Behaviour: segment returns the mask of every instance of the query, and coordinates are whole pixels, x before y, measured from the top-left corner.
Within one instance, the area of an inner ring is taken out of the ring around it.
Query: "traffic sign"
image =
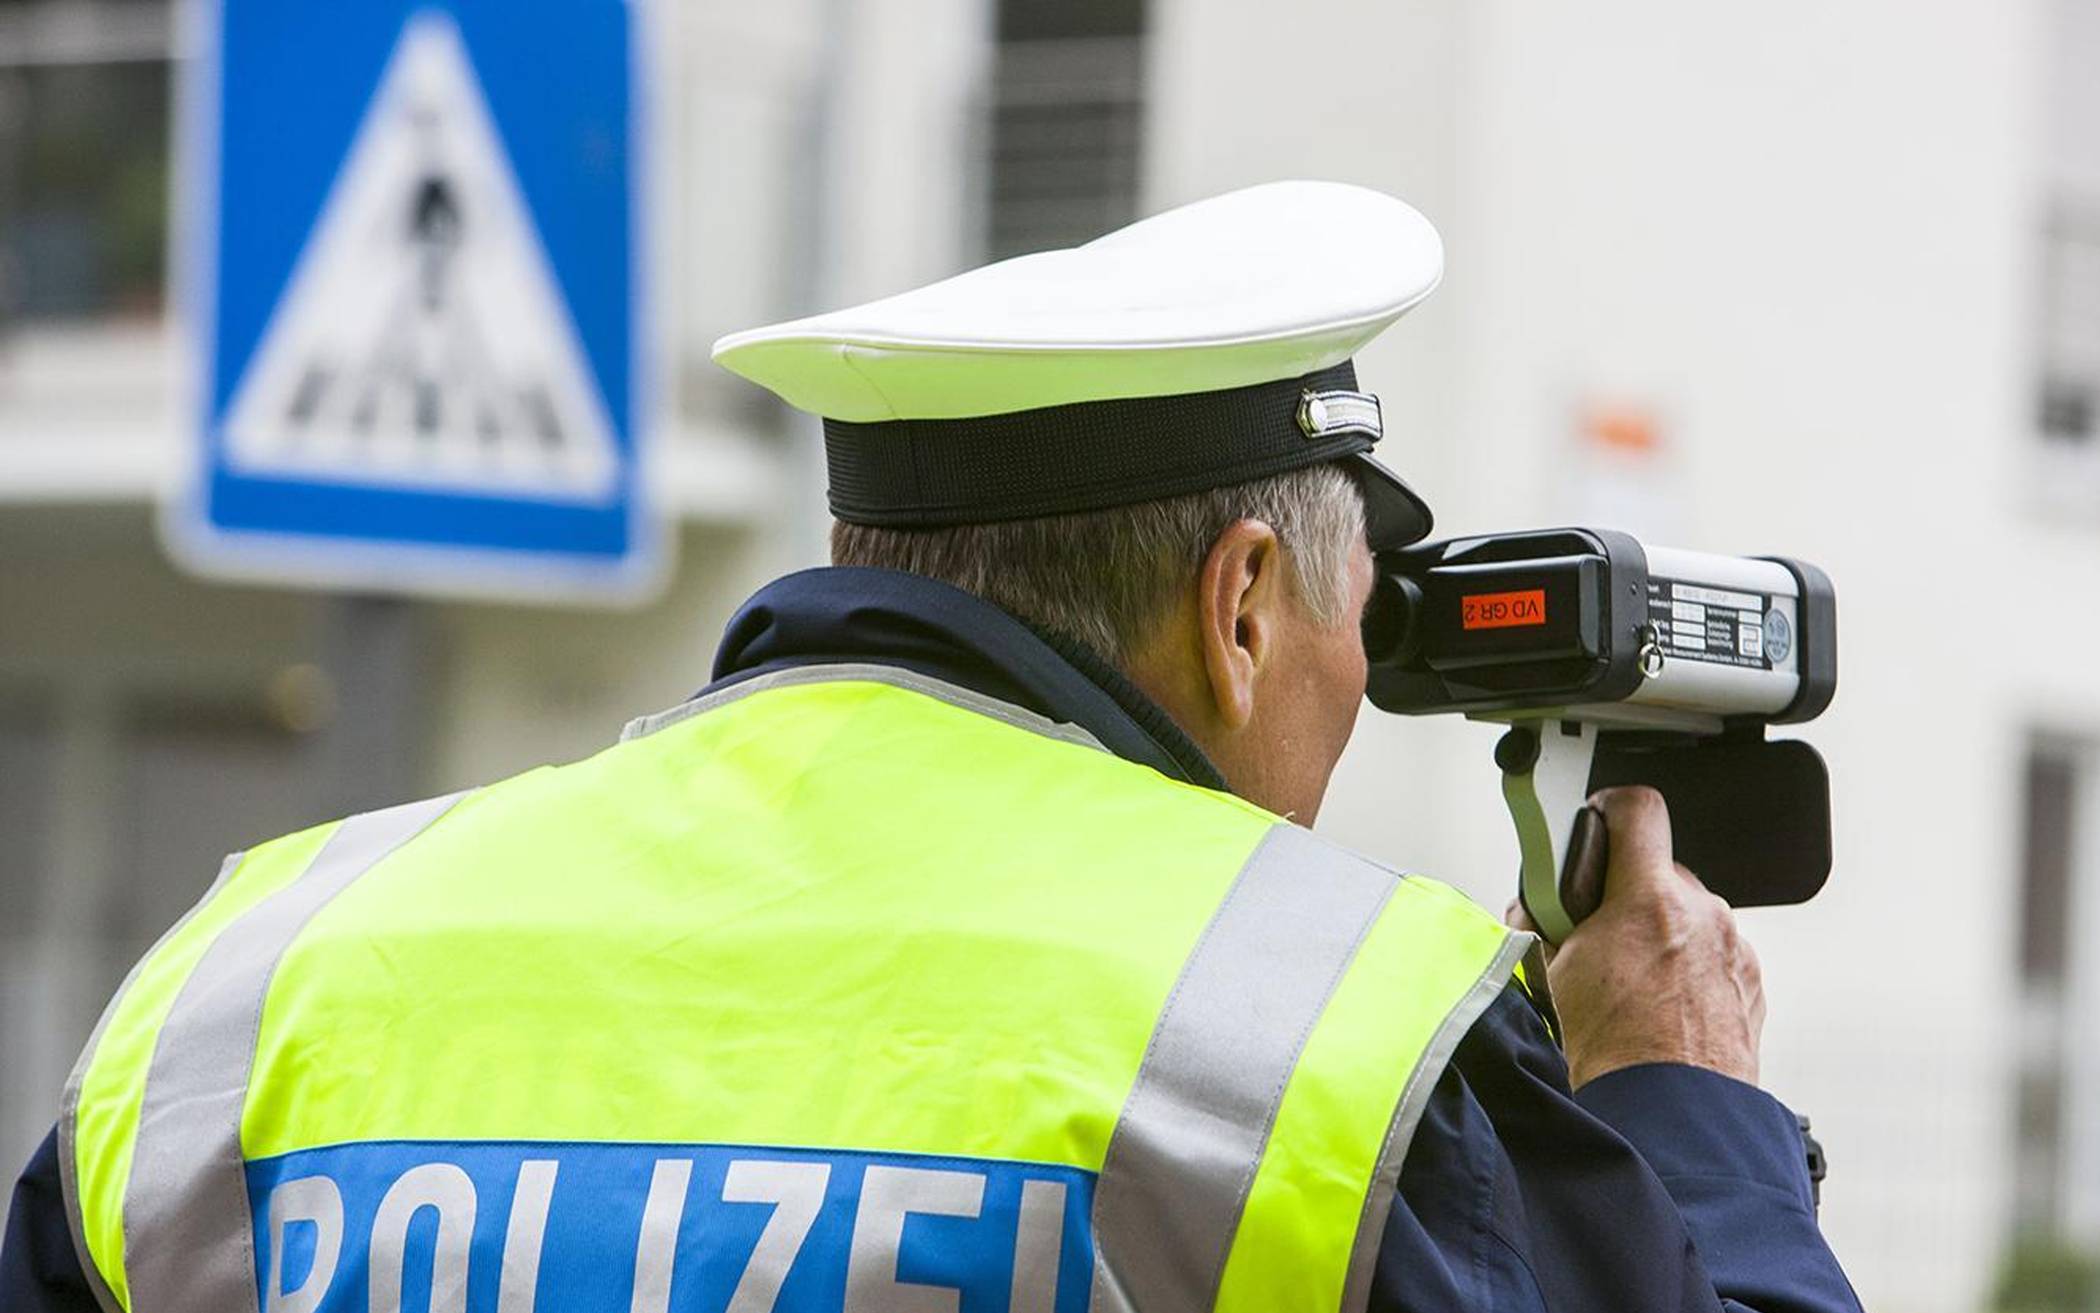
[[[629,0],[448,0],[441,4],[364,0],[349,6],[215,0],[186,104],[187,246],[183,284],[201,352],[195,461],[168,523],[177,556],[206,572],[335,586],[452,593],[628,595],[656,579],[660,541],[646,512],[642,468],[648,414],[642,393],[642,193],[636,17]]]

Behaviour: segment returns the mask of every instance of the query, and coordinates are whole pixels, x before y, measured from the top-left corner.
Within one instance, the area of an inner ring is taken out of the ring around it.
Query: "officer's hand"
[[[1644,1063],[1669,1062],[1704,1067],[1753,1084],[1757,1080],[1759,1039],[1765,1015],[1760,967],[1753,951],[1739,933],[1731,908],[1674,859],[1669,817],[1661,795],[1645,786],[1605,789],[1590,800],[1604,812],[1609,836],[1609,857],[1603,903],[1567,937],[1550,959],[1549,980],[1560,1018],[1571,1083],[1575,1088],[1612,1071]]]

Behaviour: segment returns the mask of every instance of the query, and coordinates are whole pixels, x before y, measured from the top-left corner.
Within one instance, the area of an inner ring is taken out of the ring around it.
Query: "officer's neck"
[[[831,567],[793,573],[762,588],[732,618],[717,652],[712,688],[795,666],[860,662],[896,665],[1087,730],[1113,753],[1189,783],[1222,790],[1227,779],[1172,716],[1121,671],[1079,642],[1030,627],[996,606],[950,585],[901,572],[855,567]]]

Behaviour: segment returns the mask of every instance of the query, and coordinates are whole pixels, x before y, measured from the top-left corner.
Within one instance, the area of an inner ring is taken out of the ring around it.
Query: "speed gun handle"
[[[1520,881],[1519,898],[1534,926],[1555,946],[1598,909],[1604,897],[1609,855],[1609,835],[1604,813],[1593,805],[1585,804],[1576,811],[1568,827],[1563,858],[1548,895],[1537,880]],[[1547,896],[1555,900],[1553,906],[1541,906]]]
[[[1575,815],[1566,855],[1560,875],[1558,892],[1562,908],[1571,924],[1579,925],[1599,908],[1604,897],[1606,873],[1609,859],[1609,839],[1605,816],[1595,805],[1585,804]]]
[[[1832,862],[1828,774],[1820,757],[1807,743],[1724,736],[1662,743],[1597,731],[1592,725],[1550,720],[1513,725],[1496,747],[1505,797],[1521,846],[1520,897],[1534,925],[1550,942],[1559,943],[1602,901],[1609,849],[1602,817],[1586,800],[1597,789],[1640,784],[1660,791],[1671,814],[1675,859],[1697,872],[1704,886],[1736,908],[1796,904],[1807,901],[1825,884]]]
[[[1503,794],[1520,842],[1519,898],[1533,926],[1549,943],[1560,944],[1601,901],[1607,854],[1606,832],[1601,814],[1587,804],[1598,733],[1596,725],[1569,720],[1549,720],[1513,725],[1497,745],[1495,755],[1502,774]]]

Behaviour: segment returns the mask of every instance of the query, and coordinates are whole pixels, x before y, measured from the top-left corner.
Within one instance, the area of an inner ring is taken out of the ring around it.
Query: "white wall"
[[[1815,1119],[1834,1156],[1824,1221],[1872,1308],[1975,1308],[2004,1238],[2018,770],[2029,724],[2093,723],[2100,673],[2074,658],[2100,638],[2089,609],[2050,602],[2089,596],[2100,534],[2029,524],[2027,319],[2040,54],[2033,6],[1996,0],[1822,0],[1738,11],[1651,1],[1448,0],[1294,8],[1304,64],[1282,52],[1266,5],[1165,0],[1162,27],[1157,175],[1175,199],[1269,176],[1322,172],[1384,185],[1427,209],[1447,236],[1450,272],[1438,297],[1365,358],[1367,379],[1408,416],[1391,457],[1438,505],[1442,532],[1570,521],[1597,502],[1580,475],[1573,416],[1586,401],[1635,402],[1662,417],[1658,515],[1687,547],[1796,553],[1827,566],[1839,585],[1842,687],[1833,712],[1803,732],[1831,761],[1838,866],[1815,904],[1745,918],[1769,968],[1768,1085]],[[1490,761],[1491,728],[1388,723],[1369,712],[1323,825],[1331,834],[1454,880],[1499,907],[1515,860]]]
[[[1772,980],[1770,1083],[1819,1120],[1837,1160],[1827,1225],[1872,1303],[1899,1308],[1964,1307],[1983,1282],[2002,1238],[2012,897],[2019,855],[2013,816],[2022,715],[2009,701],[2003,644],[1959,640],[1976,599],[2018,590],[2005,538],[2024,510],[2019,473],[2027,410],[2023,305],[2033,121],[2025,8],[2001,3],[1860,3],[1727,14],[1632,2],[1575,15],[1539,4],[1504,4],[1485,10],[1470,152],[1483,163],[1472,218],[1491,271],[1470,329],[1468,383],[1478,472],[1549,468],[1542,460],[1577,389],[1631,377],[1673,415],[1694,547],[1790,551],[1824,563],[1840,584],[1843,688],[1831,716],[1806,732],[1832,762],[1839,857],[1830,892],[1810,908],[1754,918]],[[1539,478],[1510,511],[1552,517],[1562,510],[1550,478]]]

